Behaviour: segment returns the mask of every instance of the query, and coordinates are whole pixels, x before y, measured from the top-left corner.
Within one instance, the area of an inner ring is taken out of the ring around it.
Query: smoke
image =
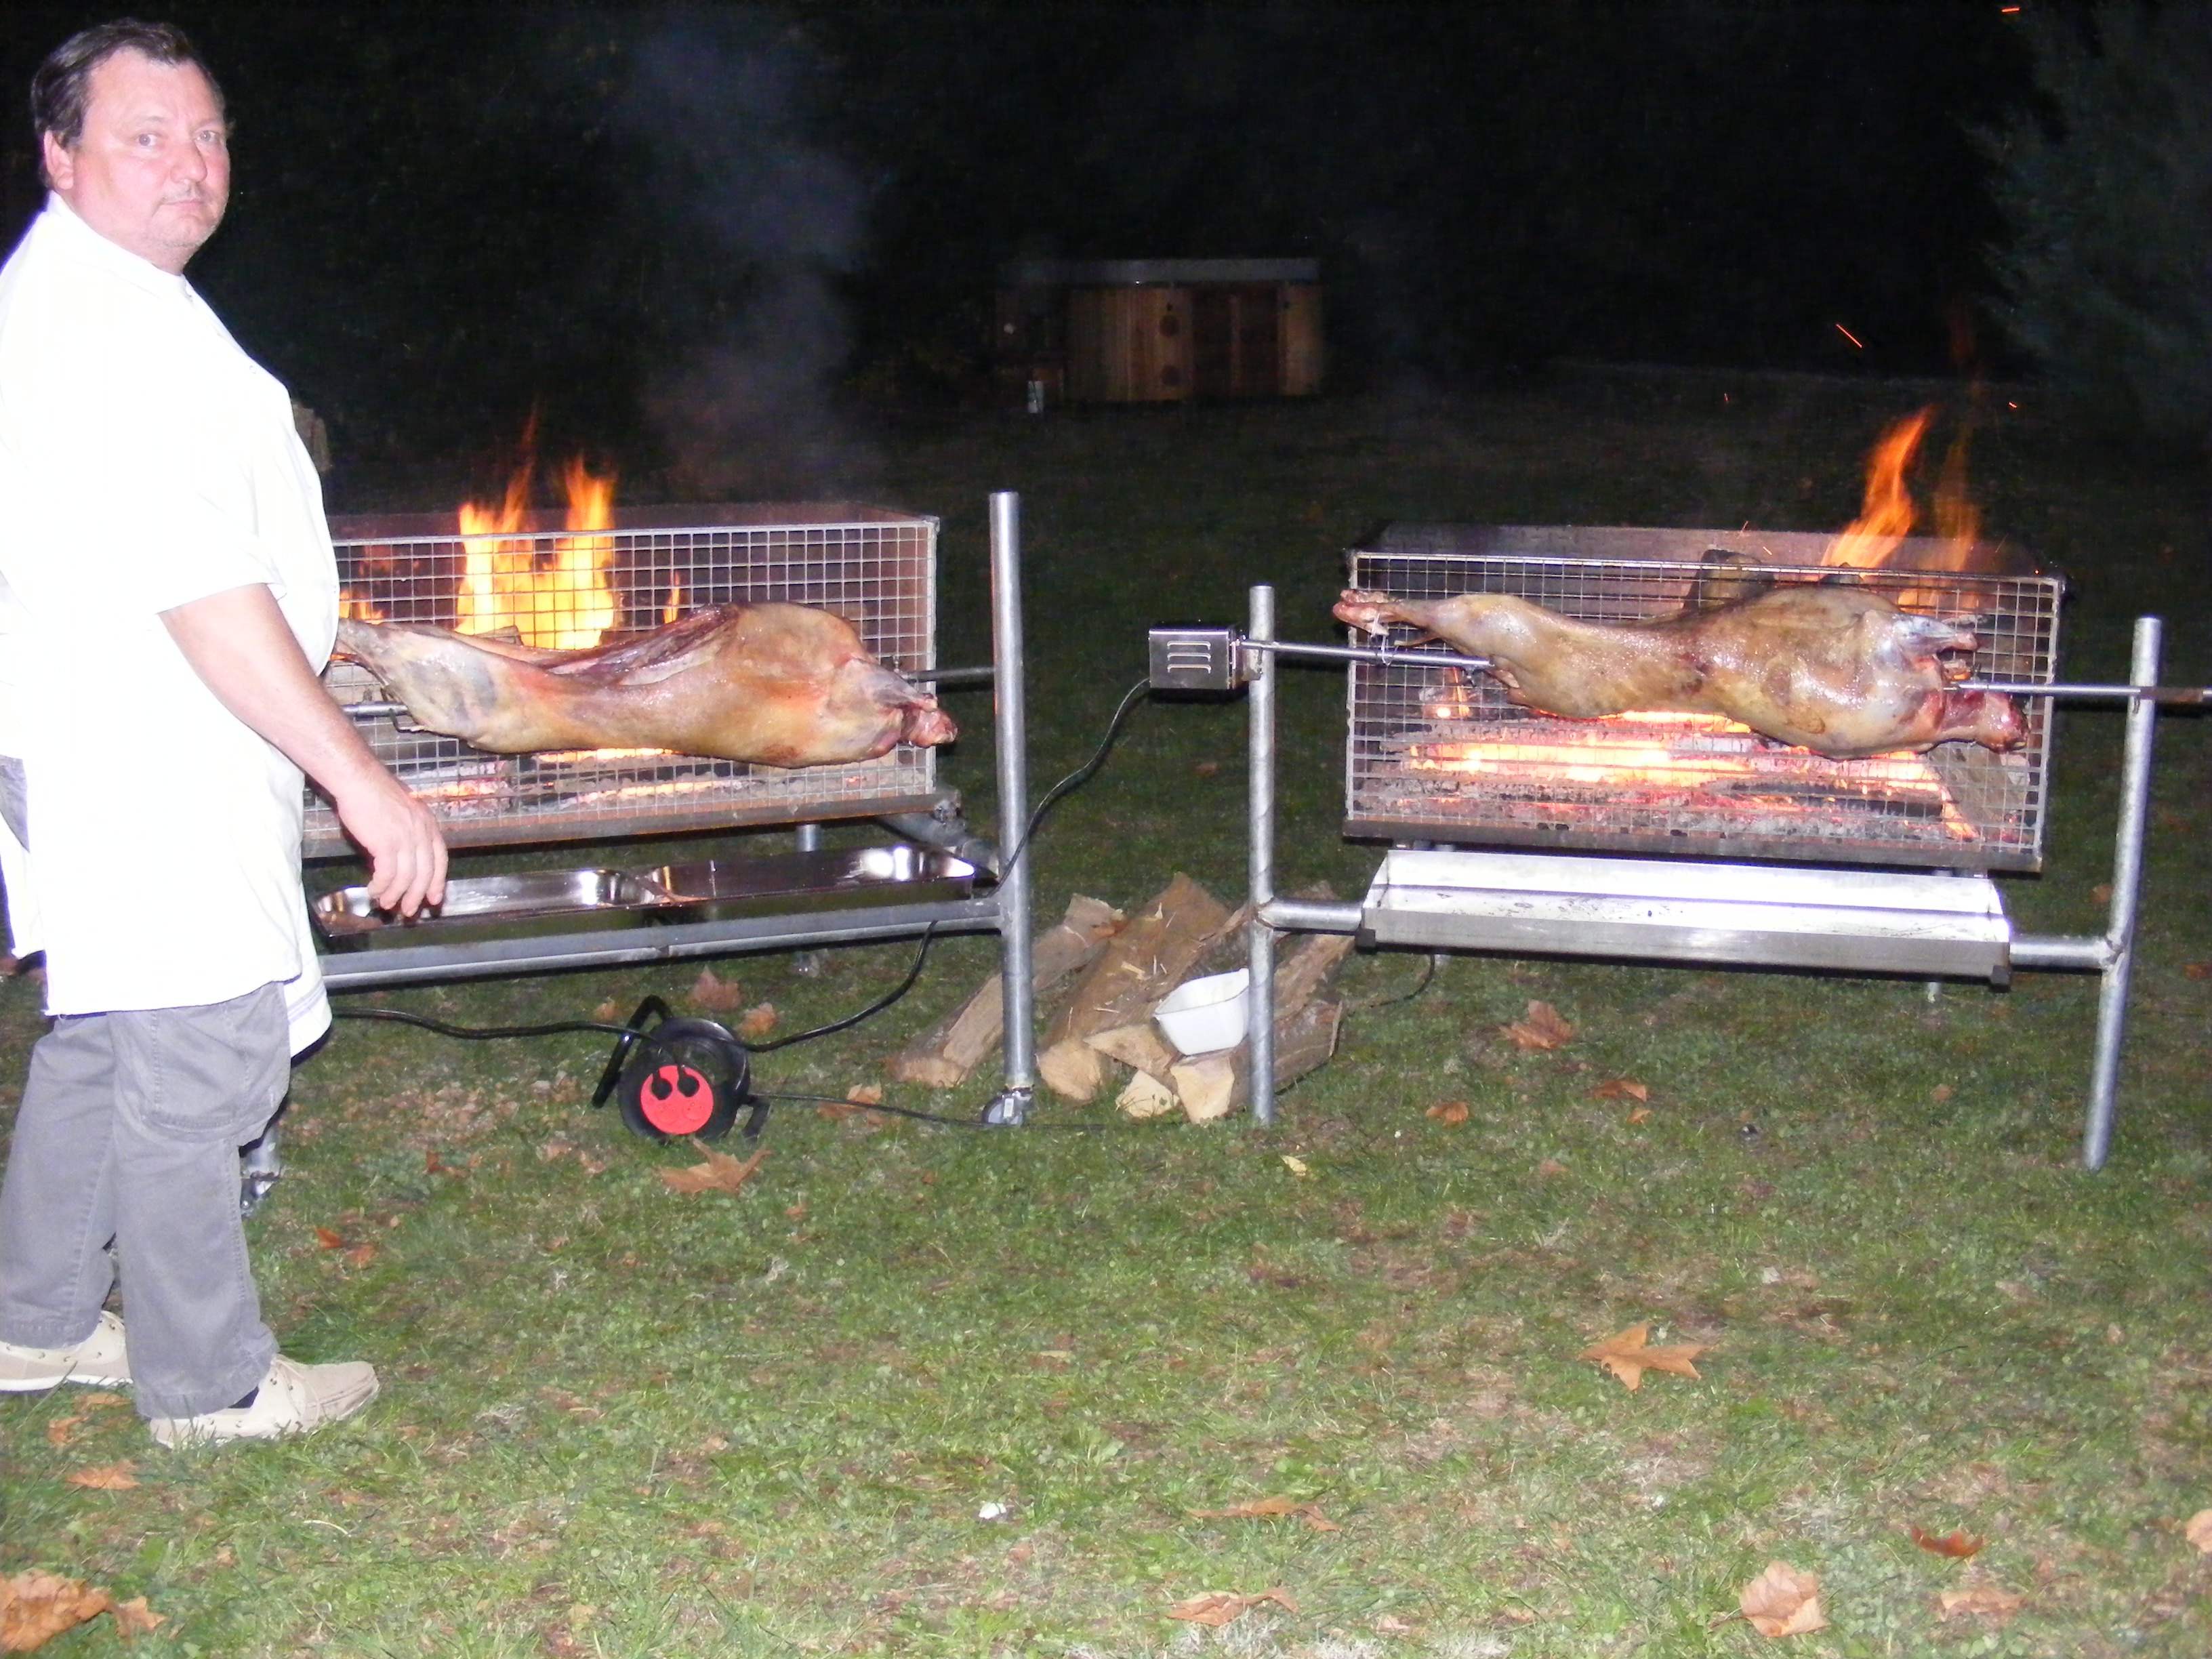
[[[869,192],[856,172],[822,139],[816,112],[825,68],[789,21],[767,8],[683,8],[650,14],[629,58],[627,79],[614,106],[617,127],[646,150],[645,185],[677,243],[711,261],[685,307],[699,320],[677,364],[647,383],[643,404],[666,442],[674,483],[684,491],[745,498],[831,495],[865,487],[877,468],[873,448],[846,429],[835,410],[835,384],[850,351],[851,332],[837,282],[860,262]]]

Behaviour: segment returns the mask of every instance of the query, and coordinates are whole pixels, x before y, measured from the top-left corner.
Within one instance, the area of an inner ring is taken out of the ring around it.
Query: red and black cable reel
[[[657,1143],[687,1136],[713,1141],[726,1135],[741,1111],[747,1115],[744,1133],[757,1139],[765,1123],[770,1103],[750,1091],[750,1054],[740,1039],[714,1020],[673,1017],[659,996],[647,997],[626,1023],[629,1032],[618,1040],[592,1100],[595,1108],[613,1098],[627,1128]]]

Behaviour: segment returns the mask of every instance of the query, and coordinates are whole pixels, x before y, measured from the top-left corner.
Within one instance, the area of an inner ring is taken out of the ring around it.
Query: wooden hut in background
[[[1188,259],[1080,262],[1022,261],[1008,267],[999,293],[994,356],[1000,378],[1015,398],[1034,381],[1047,398],[1083,402],[1135,403],[1312,395],[1320,390],[1324,370],[1318,261],[1309,259]]]

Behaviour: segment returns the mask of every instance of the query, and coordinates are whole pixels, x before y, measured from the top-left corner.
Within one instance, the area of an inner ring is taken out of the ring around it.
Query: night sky
[[[328,417],[345,453],[388,459],[483,455],[511,441],[534,409],[550,445],[590,447],[647,468],[668,461],[671,411],[707,398],[734,434],[826,399],[924,407],[984,400],[994,277],[1010,258],[1319,257],[1338,384],[1495,382],[1564,357],[1935,374],[2002,349],[1976,321],[1985,246],[2000,234],[1968,130],[2021,106],[2029,79],[2016,23],[1995,3],[1657,4],[1105,6],[1027,4],[479,8],[402,1],[372,7],[196,4],[151,9],[192,32],[222,81],[236,128],[232,217],[191,273],[246,344]],[[106,9],[17,4],[7,11],[4,72],[18,111],[3,157],[9,238],[40,199],[21,89],[45,51]]]

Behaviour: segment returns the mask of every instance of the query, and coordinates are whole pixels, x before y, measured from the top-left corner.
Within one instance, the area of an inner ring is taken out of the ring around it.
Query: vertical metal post
[[[822,827],[819,823],[807,822],[794,825],[794,836],[795,850],[800,853],[809,853],[819,850],[822,844]]]
[[[1255,651],[1247,653],[1249,737],[1248,784],[1249,880],[1249,900],[1254,912],[1248,927],[1249,984],[1248,994],[1249,1088],[1255,1121],[1269,1125],[1274,1119],[1273,969],[1274,929],[1259,915],[1261,908],[1273,899],[1276,727],[1274,652]],[[1272,642],[1275,635],[1274,595],[1271,586],[1259,585],[1249,589],[1249,639]]]
[[[2127,713],[2119,807],[2106,939],[2106,964],[2102,977],[2090,1093],[2084,1137],[2083,1162],[2091,1170],[2101,1169],[2108,1155],[2115,1109],[2149,806],[2157,706],[2147,696],[2131,700]],[[2130,684],[2142,687],[2157,684],[2161,652],[2162,623],[2157,617],[2138,617],[2134,635]]]
[[[1015,492],[999,491],[989,497],[990,548],[999,841],[1005,861],[997,890],[1001,940],[1004,1022],[1005,1087],[986,1111],[987,1122],[1017,1126],[1025,1120],[1035,1087],[1034,1002],[1026,759],[1024,657],[1020,566],[1019,497]]]

